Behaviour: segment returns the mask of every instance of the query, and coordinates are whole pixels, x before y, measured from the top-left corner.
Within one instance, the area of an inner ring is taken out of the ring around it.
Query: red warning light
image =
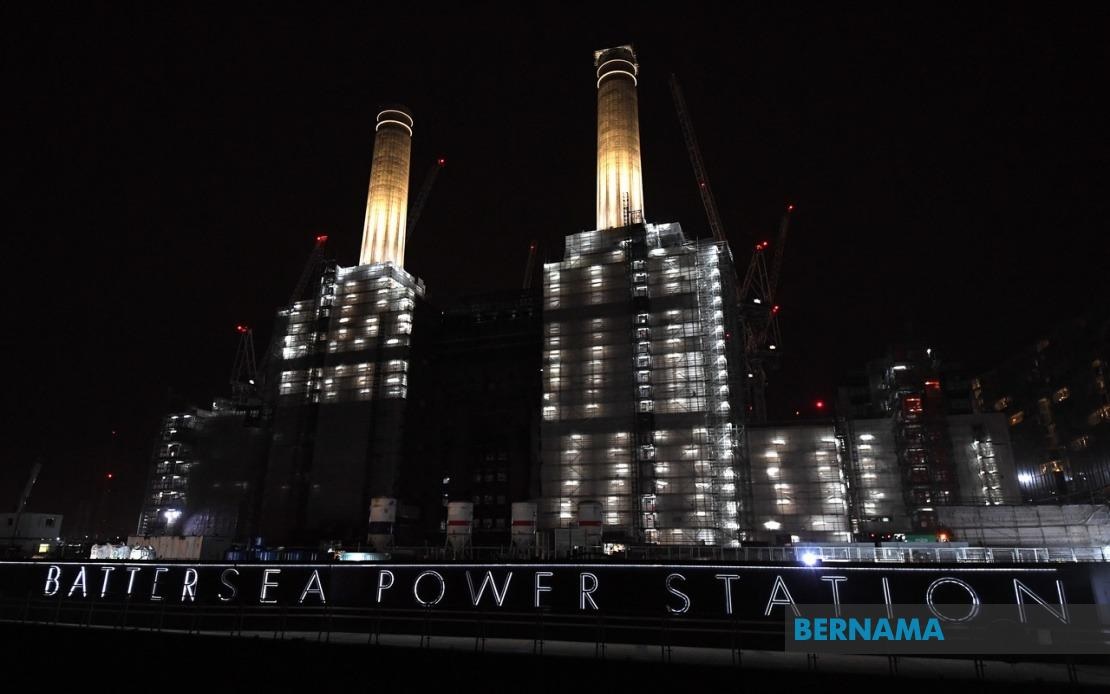
[[[317,235],[315,238],[316,242],[319,244],[325,243],[328,239],[328,235],[326,235],[320,234],[322,235]]]
[[[780,309],[780,305],[776,305],[772,306],[772,311],[773,315],[778,313]]]
[[[446,160],[444,157],[439,157],[437,160],[437,165],[441,168],[445,166]]]
[[[247,326],[243,325],[237,325],[236,328],[237,332],[241,334],[247,333],[249,329]]]
[[[794,207],[794,205],[792,204],[788,204],[787,206],[787,210],[788,212],[793,211]]]
[[[820,410],[825,408],[825,404],[823,400],[817,400],[815,403],[815,407]]]
[[[110,480],[113,479],[113,473],[109,473],[111,472],[107,473],[106,478]]]

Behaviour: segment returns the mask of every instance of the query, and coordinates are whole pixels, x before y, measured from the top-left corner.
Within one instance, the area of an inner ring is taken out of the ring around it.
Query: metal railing
[[[591,549],[583,548],[573,553],[542,547],[529,552],[506,547],[467,547],[461,550],[444,547],[397,548],[390,553],[393,559],[409,558],[421,561],[545,561],[582,560],[619,562],[624,561],[692,561],[762,563],[791,562],[811,563],[820,562],[897,563],[903,564],[968,563],[1008,564],[1072,562],[1110,562],[1110,547],[996,547],[938,546],[932,543],[926,544],[905,543],[897,546],[878,547],[866,544],[836,545],[804,545],[765,547],[727,547],[682,545],[631,546],[620,552],[605,555],[599,546]]]

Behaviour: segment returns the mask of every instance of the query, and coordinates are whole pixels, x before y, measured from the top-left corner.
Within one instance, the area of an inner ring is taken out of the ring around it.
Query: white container
[[[603,530],[603,506],[601,502],[593,501],[583,501],[578,504],[578,527],[584,531],[587,546],[591,548],[596,547],[600,548]]]
[[[372,546],[379,552],[383,552],[392,548],[394,539],[394,529],[397,511],[397,499],[389,497],[373,497],[371,501],[368,534],[368,539]]]
[[[514,502],[511,506],[511,540],[513,548],[523,551],[529,551],[535,546],[536,536],[537,502]]]
[[[469,544],[473,526],[473,510],[474,504],[471,502],[460,501],[448,503],[446,532],[448,545],[456,551],[460,551]]]

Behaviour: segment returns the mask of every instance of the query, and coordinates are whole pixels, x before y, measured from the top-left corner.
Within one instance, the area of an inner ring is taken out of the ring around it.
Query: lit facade
[[[903,492],[903,474],[899,462],[898,445],[891,419],[880,418],[850,419],[840,423],[840,440],[839,444],[849,486],[849,512],[853,525],[853,531],[866,538],[873,535],[876,539],[888,534],[906,532],[910,525]]]
[[[739,368],[733,304],[725,299],[734,294],[732,257],[726,245],[687,240],[678,224],[649,224],[575,234],[566,238],[564,260],[544,267],[543,322],[544,326],[540,527],[568,527],[580,522],[579,503],[601,503],[606,537],[621,541],[673,544],[728,544],[738,541],[745,514],[746,484],[736,414],[743,410],[733,376]]]
[[[403,267],[407,225],[407,214],[413,119],[407,108],[397,106],[384,109],[378,114],[359,265],[389,263]]]
[[[821,424],[750,427],[747,433],[751,466],[754,529],[757,537],[780,544],[788,543],[796,538],[803,541],[842,542],[852,538],[848,509],[848,490],[846,469],[835,427],[830,423]]]
[[[758,425],[747,428],[748,457],[751,462],[754,538],[779,544],[790,542],[841,542],[856,539],[879,539],[918,531],[905,495],[914,485],[905,480],[899,441],[899,422],[893,418],[868,418],[818,422]],[[953,469],[963,493],[949,504],[929,510],[939,513],[947,506],[965,508],[1020,504],[1016,472],[1004,418],[998,415],[949,415],[945,424],[951,439]]]
[[[266,480],[264,530],[269,537],[328,537],[338,539],[364,538],[371,497],[398,495],[398,479],[402,467],[414,316],[425,291],[421,282],[393,264],[374,264],[344,268],[328,265],[322,270],[310,296],[279,312],[279,333],[283,336],[275,354],[277,391],[274,411],[273,440]]]
[[[188,500],[188,476],[196,461],[193,445],[197,423],[195,412],[170,414],[163,419],[152,455],[151,467],[137,528],[137,535],[150,535],[176,531]]]
[[[1110,312],[1101,307],[1086,315],[1058,325],[1039,340],[975,379],[972,390],[976,412],[997,413],[1006,418],[1013,439],[1023,497],[1030,501],[1058,503],[1063,500],[1078,502],[1103,502],[1110,493],[1110,366]]]
[[[638,115],[637,77],[639,69],[632,46],[621,46],[595,52],[598,100],[597,105],[597,168],[596,229],[606,229],[619,227],[644,220],[643,186]]]
[[[147,486],[136,535],[193,535],[226,537],[249,536],[253,531],[260,489],[259,474],[264,467],[268,444],[268,433],[250,413],[229,400],[217,399],[209,410],[196,408],[164,417],[153,451]]]

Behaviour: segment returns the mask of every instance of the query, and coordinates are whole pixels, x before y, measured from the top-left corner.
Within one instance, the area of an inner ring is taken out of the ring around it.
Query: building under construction
[[[1107,374],[1110,357],[1110,312],[1102,306],[1086,315],[1061,323],[993,368],[974,379],[971,390],[975,411],[1000,413],[1008,420],[1021,461],[1019,473],[1023,495],[1028,501],[1058,503],[1062,501],[1105,503],[1110,497],[1110,391]]]
[[[167,417],[155,450],[138,534],[181,533],[259,538],[267,545],[339,545],[507,544],[521,534],[574,532],[588,546],[835,542],[957,532],[986,538],[1020,500],[1006,417],[971,410],[965,387],[940,369],[929,350],[897,352],[869,364],[864,386],[844,389],[836,416],[817,422],[768,423],[763,392],[780,347],[775,298],[790,207],[768,264],[767,241],[757,244],[746,273],[739,273],[723,230],[681,93],[672,79],[673,95],[713,237],[692,240],[677,222],[648,223],[644,211],[637,96],[640,67],[630,45],[594,54],[597,101],[596,228],[565,236],[561,260],[542,265],[542,292],[531,288],[537,246],[532,245],[523,291],[464,299],[438,311],[426,301],[424,283],[404,269],[404,248],[442,160],[433,165],[411,211],[408,206],[413,113],[398,105],[379,112],[359,263],[346,267],[328,253],[327,238],[321,235],[292,297],[276,316],[274,337],[257,372],[237,358],[232,401]],[[1052,537],[1101,537],[1067,530]],[[1060,518],[1102,518],[1078,511]]]
[[[214,536],[227,538],[248,537],[258,531],[250,523],[260,499],[260,472],[264,467],[269,446],[269,431],[231,399],[217,399],[210,409],[193,408],[164,417],[152,455],[151,467],[136,534],[142,536],[169,534]]]
[[[404,498],[402,485],[422,482],[412,469],[402,469],[411,421],[416,418],[409,394],[413,379],[428,375],[411,369],[419,335],[413,333],[417,314],[425,310],[423,283],[404,270],[410,148],[414,122],[407,108],[391,106],[378,114],[360,264],[345,268],[326,255],[324,236],[290,305],[280,311],[268,368],[273,400],[272,444],[267,466],[261,518],[262,536],[305,542],[328,538],[340,542],[367,538],[372,497]],[[419,513],[404,503],[394,510],[402,519]]]
[[[737,473],[742,453],[739,414],[744,411],[735,382],[740,366],[732,338],[738,327],[733,304],[735,271],[728,245],[687,239],[678,223],[654,224],[644,222],[636,87],[639,68],[631,47],[624,46],[594,54],[598,88],[597,229],[567,236],[562,261],[544,266],[544,328],[540,527],[548,529],[589,524],[602,525],[605,540],[613,543],[738,544],[745,511],[743,475]]]

